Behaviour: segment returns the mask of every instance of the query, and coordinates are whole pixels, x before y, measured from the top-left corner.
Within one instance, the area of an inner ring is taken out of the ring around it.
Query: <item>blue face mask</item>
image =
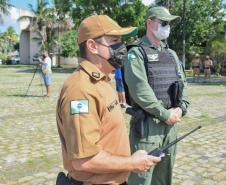
[[[109,62],[114,68],[121,68],[126,60],[127,60],[127,49],[124,43],[122,42],[116,43],[108,46],[99,42],[98,43],[104,46],[109,48],[110,54],[111,55],[109,59],[107,59],[103,57],[100,54],[99,56],[103,58]]]

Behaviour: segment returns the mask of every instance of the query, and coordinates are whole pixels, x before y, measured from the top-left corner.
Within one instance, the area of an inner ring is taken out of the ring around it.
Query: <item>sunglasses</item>
[[[162,25],[160,26],[164,26],[163,27],[170,24],[170,22],[158,20],[156,19],[151,19],[152,21],[157,22],[160,24]]]

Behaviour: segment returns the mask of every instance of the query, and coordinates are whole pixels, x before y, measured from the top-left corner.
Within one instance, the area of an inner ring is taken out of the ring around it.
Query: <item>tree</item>
[[[226,14],[222,11],[225,7],[222,2],[222,0],[204,0],[200,1],[186,0],[186,15],[185,19],[186,29],[186,54],[197,53],[205,53],[206,48],[211,41],[223,28],[223,16]],[[172,48],[177,51],[179,55],[181,54],[182,38],[182,22],[178,22],[172,25],[171,34],[169,39],[169,43]],[[171,13],[182,16],[183,6],[183,0],[169,0],[169,8]],[[161,0],[157,0],[156,3],[158,5],[164,5],[166,1]]]
[[[0,53],[4,53],[5,45],[5,40],[6,42],[5,35],[2,33],[0,33]]]
[[[76,56],[76,54],[78,51],[78,45],[76,43],[77,36],[75,31],[67,31],[69,32],[65,32],[61,37],[60,40],[61,54],[62,56],[67,57],[71,57]]]
[[[7,30],[4,34],[4,37],[8,44],[7,45],[7,51],[12,51],[13,47],[16,42],[18,42],[18,36],[15,31],[13,27],[11,25],[10,28],[9,26]]]
[[[60,35],[64,32],[62,31],[66,31],[70,29],[71,29],[72,25],[71,20],[69,17],[69,13],[71,9],[72,5],[71,1],[69,0],[62,1],[60,0],[54,0],[54,12],[56,16],[55,17],[55,22],[57,29],[57,35],[55,39],[56,46],[57,50],[58,62],[58,67],[62,66],[61,65],[60,60],[60,53],[61,55],[60,46]]]
[[[141,28],[139,33],[141,35],[144,30],[144,18],[146,14],[147,8],[141,1],[141,0],[126,1],[118,0],[97,0],[99,1],[93,0],[72,0],[73,4],[72,13],[73,20],[76,27],[78,27],[78,26],[83,19],[90,15],[94,13],[101,14],[105,14],[109,16],[116,21],[122,26],[137,26]]]
[[[37,37],[33,39],[36,40],[40,42],[42,49],[46,49],[47,41],[46,31],[47,23],[50,17],[47,16],[51,15],[50,12],[50,11],[48,8],[48,1],[46,0],[37,0],[37,7],[35,8],[34,9],[33,5],[29,4],[29,8],[33,14],[34,15],[28,16],[22,16],[18,19],[20,20],[29,19],[30,21],[30,29],[36,33],[37,33]]]
[[[0,0],[0,24],[3,23],[3,15],[8,15],[9,13],[9,9],[12,5],[9,4],[9,0]]]

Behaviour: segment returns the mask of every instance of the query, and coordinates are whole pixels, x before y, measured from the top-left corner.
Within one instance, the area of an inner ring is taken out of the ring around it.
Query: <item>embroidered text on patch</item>
[[[81,99],[83,100],[75,100],[71,101],[70,108],[70,113],[73,114],[80,114],[89,113],[89,101],[85,99]]]
[[[159,61],[159,55],[157,54],[149,54],[151,55],[147,55],[148,59],[148,61]]]
[[[115,100],[107,107],[109,112],[111,112],[115,107],[118,103],[118,102],[119,101]]]

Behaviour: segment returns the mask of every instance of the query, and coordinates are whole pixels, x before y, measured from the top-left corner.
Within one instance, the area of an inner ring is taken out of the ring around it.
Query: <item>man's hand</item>
[[[143,150],[139,150],[137,151],[131,156],[134,168],[133,172],[143,172],[147,171],[150,167],[156,165],[160,160],[161,162],[161,158],[159,157],[155,157],[147,154],[147,152]]]
[[[166,124],[171,125],[175,124],[176,123],[181,121],[182,113],[182,112],[181,108],[177,107],[178,108],[173,108],[169,109],[170,113],[170,115],[167,121],[166,120]]]

